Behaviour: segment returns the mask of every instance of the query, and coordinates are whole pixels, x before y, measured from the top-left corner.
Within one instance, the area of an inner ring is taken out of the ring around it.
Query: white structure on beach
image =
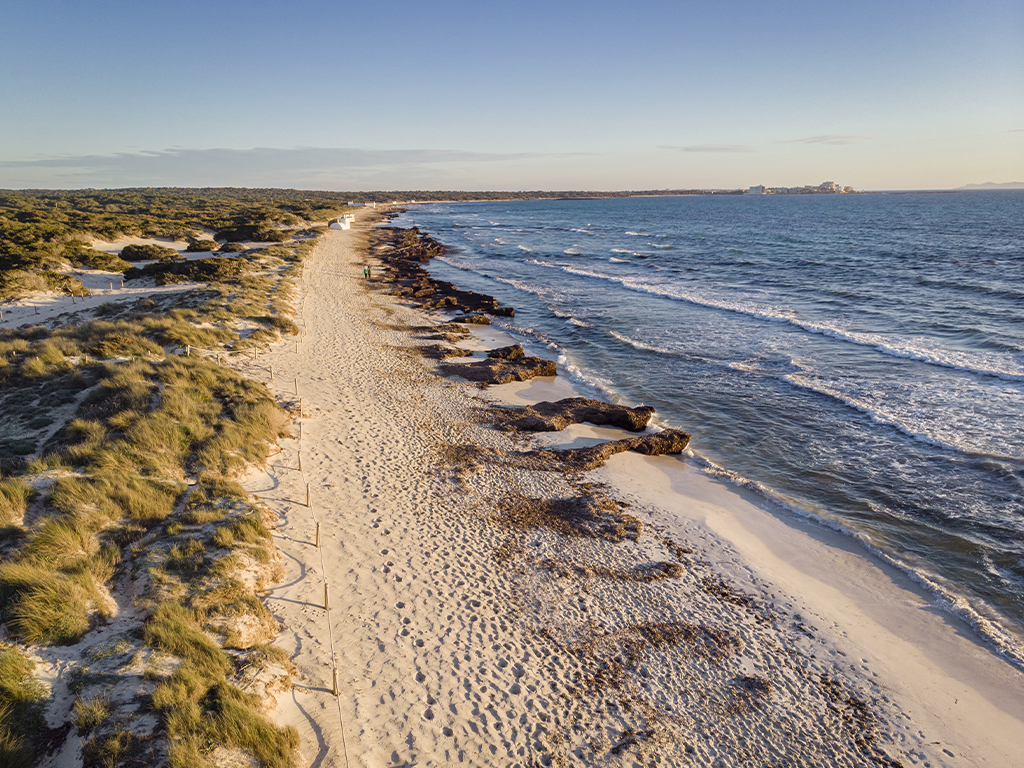
[[[335,220],[331,221],[328,225],[330,229],[339,230],[348,230],[351,228],[351,224],[355,218],[353,214],[344,214],[344,215]]]
[[[747,194],[767,194],[767,190],[765,186],[762,185],[750,186]]]

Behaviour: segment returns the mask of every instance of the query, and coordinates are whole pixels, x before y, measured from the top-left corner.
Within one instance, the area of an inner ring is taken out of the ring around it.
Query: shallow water
[[[928,585],[947,608],[965,618],[1010,656],[1024,661],[1024,266],[1024,192],[954,194],[638,198],[602,200],[440,204],[412,208],[395,223],[420,226],[450,247],[450,253],[429,267],[435,276],[493,296],[517,309],[515,319],[494,319],[535,351],[555,356],[580,384],[606,397],[657,406],[661,423],[690,430],[694,452],[706,462],[706,470],[751,487],[784,506],[845,530]]]

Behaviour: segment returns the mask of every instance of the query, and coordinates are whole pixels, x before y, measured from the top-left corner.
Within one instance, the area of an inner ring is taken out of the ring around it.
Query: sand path
[[[456,530],[449,512],[450,482],[435,472],[436,458],[423,435],[451,433],[453,422],[444,423],[443,402],[427,402],[440,383],[398,347],[389,307],[365,292],[354,244],[358,233],[332,232],[308,264],[301,315],[307,330],[297,344],[260,358],[259,367],[274,365],[279,396],[293,401],[296,378],[304,414],[301,443],[303,473],[297,472],[299,440],[284,440],[284,452],[271,459],[266,475],[251,478],[249,486],[280,515],[277,542],[288,566],[284,583],[267,594],[267,604],[289,627],[283,641],[302,675],[279,719],[299,726],[305,746],[315,745],[316,754],[306,754],[312,766],[346,765],[331,695],[331,652],[323,601],[323,582],[312,514],[319,516],[330,597],[330,619],[337,650],[342,711],[350,765],[441,764],[469,759],[471,764],[488,764],[500,746],[503,764],[527,764],[530,748],[506,703],[521,676],[526,640],[501,636],[493,599],[478,612],[454,609],[464,594],[487,592],[470,530]],[[305,507],[305,481],[309,481],[314,509]],[[445,680],[440,669],[460,670],[456,680]],[[445,722],[464,719],[459,734]]]

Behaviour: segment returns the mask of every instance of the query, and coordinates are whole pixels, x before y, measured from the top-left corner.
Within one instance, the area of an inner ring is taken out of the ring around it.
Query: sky
[[[912,0],[653,2],[535,0],[404,2],[181,0],[170,2],[4,0],[0,37],[0,187],[242,186],[340,190],[624,190],[797,186],[830,180],[859,189],[939,189],[986,182],[1024,182],[1024,3],[1019,0]]]

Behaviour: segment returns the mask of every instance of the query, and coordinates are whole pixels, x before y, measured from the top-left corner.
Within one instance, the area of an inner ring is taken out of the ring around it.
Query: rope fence
[[[337,703],[346,766],[349,765],[345,724],[340,698],[337,658],[330,615],[329,590],[321,537],[321,523],[318,519],[314,508],[310,483],[302,467],[303,434],[302,420],[305,416],[302,399],[299,395],[298,376],[293,378],[293,391],[298,400],[298,424],[299,430],[297,455],[298,471],[305,490],[305,502],[315,526],[315,547],[318,552],[323,580],[323,606],[330,646],[332,679],[331,692]],[[271,351],[270,344],[262,345],[256,341],[250,348],[235,350],[231,354],[223,349],[203,347],[186,344],[183,351],[188,358],[194,353],[215,359],[219,363],[224,363],[229,354],[240,355],[251,353],[253,362],[258,362],[261,351],[265,354]],[[304,294],[295,317],[302,322],[301,330],[295,341],[295,353],[298,354],[306,333],[305,320],[302,316]],[[275,380],[274,365],[269,364],[269,380]],[[82,361],[87,365],[90,361],[89,355],[82,355]],[[0,309],[0,322],[4,321],[4,310]],[[300,280],[305,283],[305,264]],[[33,306],[35,314],[39,315],[39,306]],[[114,290],[112,281],[110,291]],[[10,307],[6,313],[11,314]]]
[[[322,525],[315,512],[310,482],[302,466],[302,457],[304,442],[302,419],[306,417],[303,402],[299,394],[298,376],[293,378],[293,391],[298,400],[298,433],[297,466],[302,485],[305,489],[305,503],[315,527],[315,538],[314,545],[319,556],[323,581],[323,605],[331,654],[331,666],[332,680],[330,690],[337,704],[345,761],[345,765],[349,767],[349,757],[347,747],[346,729],[340,697],[337,657],[330,614],[329,589],[323,551],[321,532]],[[185,354],[190,357],[193,352],[204,353],[215,358],[221,363],[227,355],[221,350],[185,345]],[[304,318],[302,314],[304,295],[295,316],[302,324],[299,335],[295,342],[295,353],[300,352],[300,343],[304,340],[306,331]],[[269,344],[264,348],[255,343],[249,350],[238,350],[235,354],[243,354],[248,351],[252,353],[252,361],[257,363],[261,351],[265,353],[271,351]],[[269,364],[266,370],[269,374],[269,379],[273,381],[281,377],[276,376],[273,364]],[[305,268],[301,278],[305,283]]]

